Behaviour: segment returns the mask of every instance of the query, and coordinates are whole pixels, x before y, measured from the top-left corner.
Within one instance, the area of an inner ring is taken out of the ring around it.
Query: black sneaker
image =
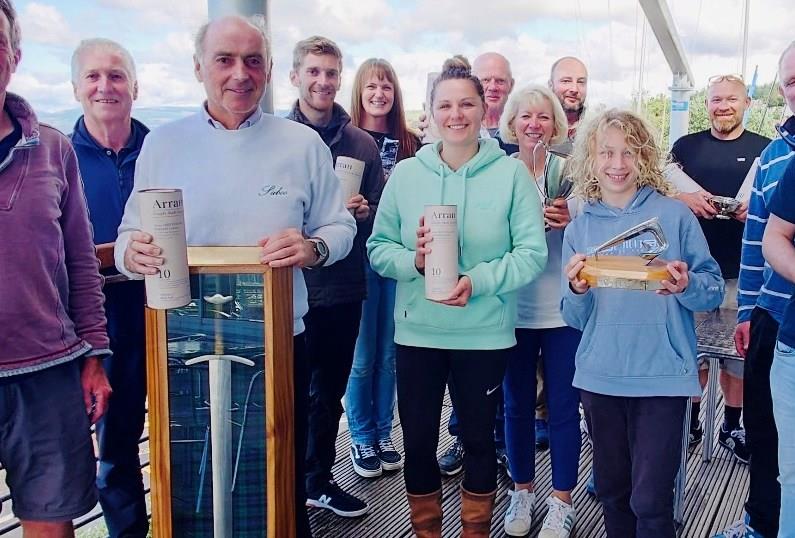
[[[742,464],[748,464],[750,457],[749,451],[746,444],[744,428],[736,428],[730,432],[724,429],[725,423],[720,429],[718,438],[720,445],[731,451],[735,459]]]
[[[504,448],[496,448],[496,457],[498,466],[500,466],[504,468],[509,478],[512,478],[510,471],[509,462],[506,449]]]
[[[547,420],[539,419],[535,419],[535,444],[537,449],[541,450],[545,450],[549,449],[550,444],[549,437],[549,428]]]
[[[453,476],[459,473],[463,468],[464,447],[460,438],[456,437],[454,442],[441,457],[439,457],[438,462],[441,474],[449,476]]]
[[[376,448],[372,445],[362,445],[353,443],[350,448],[350,458],[354,469],[357,474],[363,477],[368,478],[376,477],[382,475],[382,464],[377,453]]]
[[[692,447],[698,444],[703,438],[703,429],[700,422],[698,422],[695,428],[691,425],[688,436],[688,446]]]
[[[380,439],[376,448],[377,456],[380,461],[381,468],[388,471],[401,469],[403,466],[402,456],[400,454],[395,448],[390,437],[384,439]]]
[[[306,506],[330,510],[341,517],[357,517],[366,514],[369,510],[369,505],[363,501],[348,493],[342,490],[337,483],[332,480],[323,488],[320,491],[308,494]]]

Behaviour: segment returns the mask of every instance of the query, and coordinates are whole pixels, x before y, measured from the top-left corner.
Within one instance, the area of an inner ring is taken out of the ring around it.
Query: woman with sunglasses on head
[[[395,399],[395,363],[394,320],[395,280],[381,276],[374,272],[368,264],[366,268],[367,284],[367,297],[363,305],[363,313],[346,393],[346,412],[351,438],[350,458],[355,472],[364,478],[381,476],[383,470],[395,470],[403,467],[401,454],[394,448],[391,437],[393,414]],[[371,134],[380,150],[384,174],[387,179],[398,161],[414,156],[420,145],[418,138],[407,128],[399,83],[393,67],[385,60],[371,57],[359,67],[354,80],[351,108],[351,123]]]
[[[516,334],[517,346],[508,359],[504,383],[506,446],[510,472],[514,485],[504,523],[504,531],[510,536],[524,536],[530,531],[534,504],[536,372],[540,353],[545,383],[549,420],[553,492],[547,500],[548,511],[539,534],[540,538],[568,538],[576,520],[571,493],[576,484],[581,443],[579,424],[579,392],[571,386],[574,375],[574,360],[581,333],[565,324],[560,313],[560,277],[562,270],[561,256],[563,232],[577,206],[575,199],[567,199],[572,185],[564,175],[565,158],[548,151],[549,146],[565,140],[567,132],[566,116],[557,98],[547,87],[532,85],[513,92],[508,101],[500,122],[502,141],[518,145],[520,151],[513,155],[527,167],[543,196],[548,260],[544,273],[519,291]]]
[[[431,91],[432,120],[439,129],[441,140],[423,147],[416,156],[398,164],[384,190],[368,247],[371,264],[380,275],[397,280],[395,329],[398,405],[405,446],[405,478],[413,530],[421,538],[440,537],[442,524],[441,481],[436,455],[441,411],[447,379],[451,376],[456,388],[454,398],[463,432],[465,478],[461,489],[463,537],[488,537],[496,488],[496,463],[493,433],[497,401],[507,358],[515,341],[516,291],[541,273],[547,260],[540,201],[524,164],[506,157],[495,139],[478,139],[485,108],[484,89],[462,56],[447,60]],[[422,216],[427,203],[457,206],[458,251],[458,283],[446,299],[434,302],[425,298],[425,257],[434,249],[434,239]]]

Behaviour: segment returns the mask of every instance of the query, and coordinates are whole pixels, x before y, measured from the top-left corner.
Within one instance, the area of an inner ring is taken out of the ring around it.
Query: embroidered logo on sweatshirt
[[[265,185],[259,190],[258,196],[263,197],[267,196],[278,197],[286,197],[288,194],[287,190],[284,186],[275,184],[268,184],[270,185]]]

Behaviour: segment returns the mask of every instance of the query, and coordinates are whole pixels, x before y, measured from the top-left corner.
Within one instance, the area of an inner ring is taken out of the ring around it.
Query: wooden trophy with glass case
[[[586,258],[584,266],[577,277],[586,281],[590,287],[612,288],[651,291],[663,289],[661,282],[671,278],[667,268],[667,263],[658,258],[669,246],[658,218],[654,217],[628,229],[598,246]],[[645,234],[651,235],[651,239],[642,239]]]
[[[167,310],[146,310],[150,457],[152,501],[152,527],[155,538],[219,537],[293,538],[295,534],[293,394],[293,343],[292,268],[273,269],[259,263],[260,247],[189,247],[188,252],[192,301],[184,307]]]

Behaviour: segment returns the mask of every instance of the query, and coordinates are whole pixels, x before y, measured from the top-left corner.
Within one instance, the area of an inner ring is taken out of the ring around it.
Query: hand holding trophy
[[[533,149],[532,170],[536,185],[544,205],[545,231],[564,228],[571,219],[566,201],[573,195],[573,181],[565,173],[566,161],[571,155],[551,149],[544,141],[539,140]],[[539,151],[544,151],[544,162],[543,169],[539,175],[535,165]]]

